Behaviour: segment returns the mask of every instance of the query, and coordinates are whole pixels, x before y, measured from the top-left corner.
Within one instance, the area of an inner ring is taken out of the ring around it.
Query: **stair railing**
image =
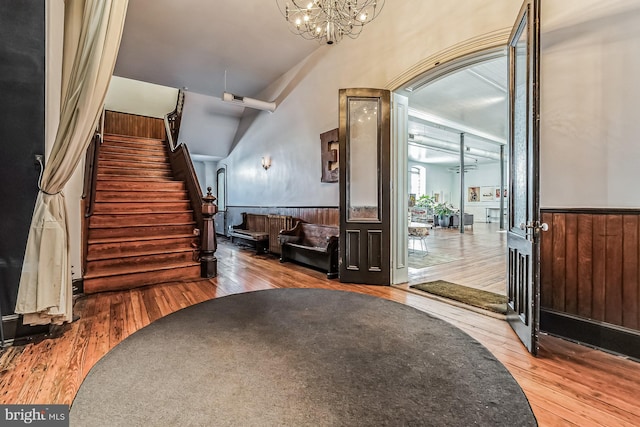
[[[89,230],[89,223],[88,219],[93,213],[96,195],[96,186],[98,170],[98,160],[100,153],[100,149],[103,142],[104,130],[105,110],[103,105],[102,112],[91,141],[87,149],[85,160],[85,166],[82,199],[84,215],[82,222],[83,232],[83,237],[82,246],[83,250],[82,265],[82,277],[86,271],[88,250],[88,242],[87,238]]]
[[[188,148],[185,144],[177,142],[184,101],[184,92],[179,90],[177,102],[175,110],[165,116],[164,120],[168,146],[169,146],[169,156],[171,167],[174,177],[185,182],[186,184],[191,206],[196,220],[197,227],[202,235],[204,224],[204,219],[201,208],[203,196],[202,192],[193,164]]]
[[[105,111],[104,107],[92,139],[86,152],[84,181],[82,197],[85,205],[84,214],[86,218],[90,217],[93,213],[95,202],[95,194],[98,169],[97,167],[100,150],[103,140]]]

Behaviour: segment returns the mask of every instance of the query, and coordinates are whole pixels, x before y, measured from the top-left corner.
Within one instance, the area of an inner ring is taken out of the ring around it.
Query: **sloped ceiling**
[[[256,97],[262,90],[320,46],[317,42],[302,39],[289,31],[285,21],[274,1],[260,0],[233,1],[229,0],[130,0],[120,48],[114,72],[116,76],[187,90],[181,136],[188,144],[192,154],[210,155],[213,159],[226,156],[244,109],[220,100],[225,87],[225,71],[227,91],[243,96]]]
[[[231,148],[244,109],[221,101],[226,79],[226,90],[241,96],[257,97],[262,90],[320,46],[317,42],[305,40],[291,33],[274,0],[215,0],[130,0],[122,40],[114,75],[176,88],[188,88],[180,139],[188,144],[191,153],[208,156],[213,160],[225,157]],[[410,133],[433,133],[433,137],[455,142],[459,140],[459,129],[471,130],[499,141],[506,141],[506,59],[502,57],[458,70],[407,94],[411,108],[445,120],[452,127],[448,131],[436,130],[431,122],[413,117],[410,122]],[[457,155],[414,146],[410,151],[413,160],[457,164]],[[466,139],[468,145],[499,151],[498,145],[473,136],[473,132],[468,132]]]

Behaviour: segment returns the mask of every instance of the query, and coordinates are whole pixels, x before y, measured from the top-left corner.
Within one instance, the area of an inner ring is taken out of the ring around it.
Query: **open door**
[[[340,157],[340,282],[386,285],[391,284],[390,249],[391,243],[390,234],[391,212],[390,196],[391,192],[390,159],[390,91],[381,89],[340,89],[339,129]]]
[[[508,307],[507,320],[529,351],[535,355],[538,349],[539,315],[539,237],[541,230],[546,231],[546,224],[540,224],[539,219],[538,166],[539,158],[539,0],[527,0],[523,5],[510,37],[508,52],[509,74],[509,151],[510,173],[510,196],[508,231],[508,258],[507,285]]]

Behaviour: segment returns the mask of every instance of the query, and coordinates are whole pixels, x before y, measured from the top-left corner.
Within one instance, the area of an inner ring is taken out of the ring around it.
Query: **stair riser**
[[[100,154],[102,155],[111,153],[116,154],[122,154],[147,156],[151,156],[166,157],[167,155],[166,151],[158,150],[152,150],[141,148],[135,148],[127,146],[113,146],[103,145],[100,150]]]
[[[161,183],[168,182],[176,182],[172,177],[159,177],[139,176],[127,175],[129,176],[121,175],[113,175],[97,174],[98,182],[102,181],[129,182],[157,182]]]
[[[172,239],[163,239],[122,242],[98,243],[90,243],[88,249],[88,261],[111,258],[122,256],[139,256],[148,253],[159,253],[193,249],[197,242],[197,237],[183,237]]]
[[[99,165],[103,168],[139,168],[170,171],[171,169],[170,164],[165,162],[148,162],[132,160],[125,160],[121,161],[107,160],[101,159]]]
[[[133,142],[148,143],[153,144],[164,143],[163,139],[154,138],[138,136],[122,135],[110,134],[108,133],[104,135],[104,142],[118,142],[122,141],[129,142]]]
[[[168,237],[172,235],[177,235],[192,234],[196,224],[187,224],[185,225],[163,225],[143,227],[102,228],[93,228],[89,230],[88,237],[89,240],[93,239],[121,237],[125,238],[146,237],[162,235]]]
[[[200,273],[200,265],[171,269],[169,270],[157,271],[118,276],[90,279],[85,279],[83,284],[85,293],[89,294],[98,292],[131,289],[148,285],[181,280],[193,280],[199,277]]]
[[[137,203],[95,203],[93,211],[95,215],[117,213],[145,213],[150,214],[156,212],[184,212],[191,209],[190,203],[185,201],[186,202],[159,202]]]
[[[185,185],[182,181],[173,181],[166,143],[160,140],[132,137],[106,135],[98,159],[94,213],[89,219],[87,262],[84,281],[84,289],[86,293],[132,288],[169,281],[199,279],[200,266],[192,260],[199,238],[193,233],[196,227]]]
[[[140,202],[149,201],[151,202],[161,200],[167,202],[175,202],[188,201],[188,196],[186,191],[168,191],[164,192],[146,191],[96,191],[96,202]]]
[[[112,168],[100,166],[98,168],[98,175],[123,176],[150,177],[172,177],[172,174],[170,170],[160,170],[140,168],[137,169],[133,168]]]
[[[121,190],[127,191],[146,190],[156,192],[177,191],[185,191],[185,186],[183,182],[179,181],[150,182],[130,181],[109,181],[99,180],[96,185],[96,190],[98,191]],[[162,195],[158,195],[160,198]]]
[[[87,262],[87,268],[86,273],[90,275],[97,273],[105,273],[109,271],[117,270],[119,274],[125,274],[127,269],[133,267],[138,267],[142,265],[150,269],[155,268],[161,268],[169,264],[186,263],[193,262],[194,252],[190,250],[184,252],[131,257],[91,261]]]
[[[94,214],[91,218],[90,223],[90,228],[123,227],[144,226],[158,224],[164,224],[168,225],[175,224],[182,224],[193,221],[193,214],[189,211],[188,213],[146,214],[123,214],[119,215],[115,214],[101,215]]]
[[[169,158],[165,155],[152,155],[148,154],[143,156],[136,153],[126,154],[128,153],[119,153],[107,152],[105,153],[101,151],[99,158],[99,162],[106,161],[141,161],[149,163],[160,163],[162,164],[169,163]]]
[[[155,142],[150,142],[122,141],[117,141],[105,140],[102,145],[102,147],[126,147],[136,149],[148,150],[153,151],[155,150],[160,151],[166,151],[166,146],[163,141]]]

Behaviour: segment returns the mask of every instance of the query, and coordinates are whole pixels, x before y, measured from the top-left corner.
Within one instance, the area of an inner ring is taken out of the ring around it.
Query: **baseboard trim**
[[[634,359],[640,362],[640,332],[610,324],[580,317],[548,309],[540,308],[540,329],[551,334],[580,343]]]

